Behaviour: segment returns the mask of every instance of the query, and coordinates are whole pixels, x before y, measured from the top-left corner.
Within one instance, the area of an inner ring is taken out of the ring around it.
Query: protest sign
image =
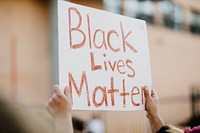
[[[59,44],[59,83],[62,88],[69,86],[71,97],[72,95],[72,108],[80,110],[144,110],[144,96],[142,89],[145,86],[152,87],[149,53],[146,24],[144,20],[135,19],[112,13],[83,6],[63,1],[58,1],[58,22]]]

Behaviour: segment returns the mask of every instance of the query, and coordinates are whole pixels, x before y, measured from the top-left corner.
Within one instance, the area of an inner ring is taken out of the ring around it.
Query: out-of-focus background
[[[165,122],[177,125],[186,125],[193,126],[200,123],[200,45],[200,1],[196,0],[69,0],[71,2],[120,14],[132,17],[146,20],[148,24],[148,35],[150,50],[152,73],[153,87],[157,92],[160,98],[159,103],[160,112]],[[57,45],[57,0],[0,0],[0,89],[1,95],[9,101],[16,103],[24,108],[31,108],[30,110],[40,116],[48,119],[47,114],[44,109],[45,104],[53,93],[52,88],[53,83],[58,83]],[[105,131],[108,133],[149,133],[150,129],[148,121],[145,116],[145,112],[140,111],[134,112],[98,111],[73,111],[74,116],[86,122],[91,119],[94,115],[98,116],[105,124]]]

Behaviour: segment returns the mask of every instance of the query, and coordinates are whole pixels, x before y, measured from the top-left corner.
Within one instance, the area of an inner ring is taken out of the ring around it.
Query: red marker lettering
[[[131,100],[133,105],[135,106],[139,106],[140,104],[141,103],[136,103],[133,98],[133,96],[138,95],[140,93],[138,87],[133,87],[132,89],[131,96]],[[136,89],[136,93],[135,91]]]
[[[130,48],[134,53],[137,53],[138,52],[130,43],[126,41],[127,37],[133,32],[129,31],[126,35],[125,37],[123,28],[122,23],[123,22],[120,22],[120,26],[122,35],[123,49],[124,52],[126,52],[126,46]]]
[[[111,79],[111,88],[112,89],[108,90],[108,94],[109,92],[111,96],[111,103],[113,107],[115,104],[115,100],[114,93],[118,93],[119,91],[119,89],[114,89],[114,80],[112,76]]]
[[[90,100],[89,95],[88,84],[86,76],[86,73],[83,71],[81,78],[81,81],[79,89],[78,88],[76,83],[71,73],[68,73],[69,82],[69,86],[71,97],[72,95],[72,83],[74,87],[76,92],[80,98],[82,90],[84,82],[85,84],[86,89],[88,104],[89,107],[90,105]]]
[[[81,25],[82,21],[82,18],[80,12],[75,8],[72,7],[68,9],[69,21],[69,30],[70,44],[70,48],[74,49],[81,48],[83,45],[84,47],[84,45],[86,41],[86,36],[83,31],[79,29]],[[72,32],[76,32],[75,31],[81,33],[83,36],[83,38],[82,42],[75,44],[73,44],[72,39]],[[73,10],[75,14],[76,13],[78,17],[79,21],[78,25],[76,27],[72,27],[71,24],[72,24],[71,19],[71,13]]]
[[[106,87],[103,88],[99,86],[97,86],[94,91],[93,94],[93,102],[95,106],[95,107],[99,107],[102,106],[102,105],[104,102],[106,106],[108,106],[107,97],[106,91]],[[97,103],[96,101],[97,91],[101,91],[101,92],[103,95],[100,103]]]

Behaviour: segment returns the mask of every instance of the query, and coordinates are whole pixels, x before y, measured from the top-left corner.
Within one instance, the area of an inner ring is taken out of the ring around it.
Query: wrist
[[[57,120],[63,120],[72,119],[72,115],[71,112],[61,112],[57,113],[57,115],[55,115],[54,119]]]
[[[63,118],[57,118],[55,119],[55,123],[60,124],[62,124],[67,123],[71,125],[72,121],[72,117],[67,117]]]
[[[155,133],[161,128],[165,125],[160,115],[158,114],[151,114],[151,116],[150,114],[148,118],[152,128],[153,132]]]
[[[148,117],[149,121],[158,122],[162,123],[164,125],[163,121],[160,115],[158,114],[153,114],[155,115],[151,115]]]
[[[59,117],[55,119],[56,133],[67,133],[65,132],[69,133],[73,133],[73,130],[72,117],[70,114],[69,116],[61,117]]]
[[[160,114],[156,111],[149,111],[148,113],[147,111],[147,115],[148,119],[160,118]]]

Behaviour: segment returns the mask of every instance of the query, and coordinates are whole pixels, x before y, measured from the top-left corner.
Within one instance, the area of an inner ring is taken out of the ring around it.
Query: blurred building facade
[[[49,90],[46,88],[50,88],[51,71],[50,70],[51,66],[50,61],[50,47],[49,42],[50,37],[49,34],[50,30],[49,15],[49,2],[45,1],[23,0],[1,0],[0,3],[0,52],[0,92],[7,98],[21,103],[28,104],[38,104],[45,103],[49,96]]]
[[[160,96],[160,109],[165,121],[175,124],[185,121],[190,118],[192,112],[190,102],[190,89],[194,86],[200,86],[200,35],[200,2],[196,0],[151,0],[83,0],[70,0],[71,2],[96,8],[103,9],[128,16],[146,20],[148,24],[148,32],[152,70],[153,89],[154,87]],[[0,4],[0,90],[1,94],[8,98],[23,104],[32,105],[32,104],[43,105],[52,94],[51,87],[52,83],[57,82],[57,41],[56,4],[55,0],[50,1],[46,0],[1,0]],[[150,128],[144,112],[140,112],[84,111],[74,111],[74,114],[84,120],[89,120],[93,115],[98,114],[105,123],[107,133],[117,132],[123,132],[128,133],[132,132],[143,133],[149,132]]]
[[[200,15],[199,2],[194,0],[190,1],[184,0],[104,0],[105,6],[106,4],[105,9],[114,12],[122,14],[127,16],[141,19],[146,20],[147,23],[155,25],[159,25],[170,28],[175,30],[184,31],[189,31],[193,33],[200,34]]]

